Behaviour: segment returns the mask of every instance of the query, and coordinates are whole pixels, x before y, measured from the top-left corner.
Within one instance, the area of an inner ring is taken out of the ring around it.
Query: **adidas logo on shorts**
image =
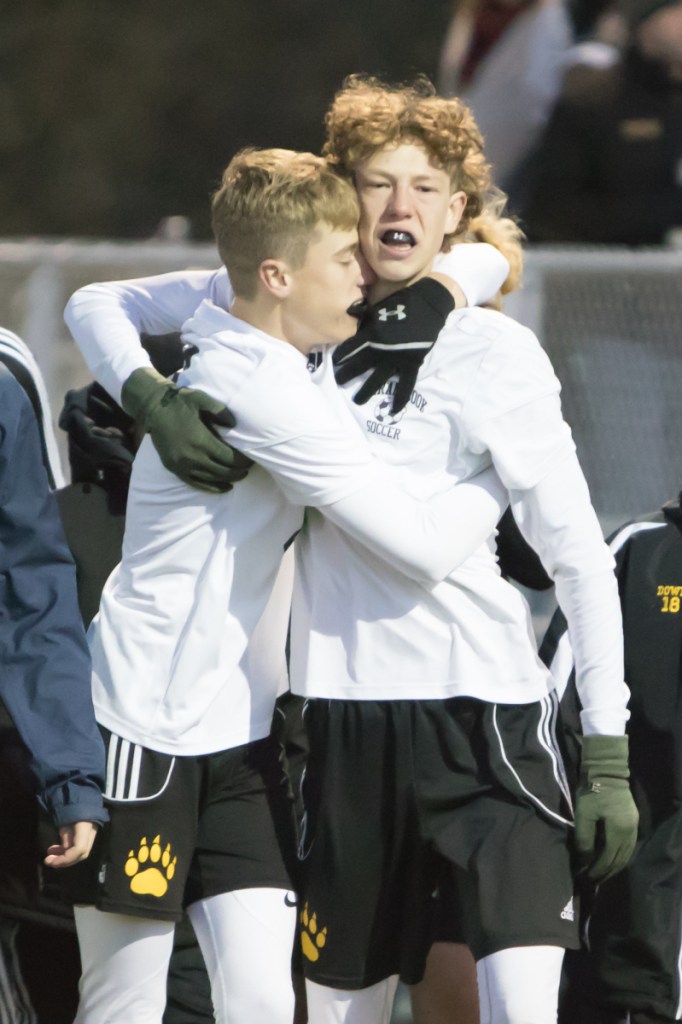
[[[562,920],[574,921],[574,911],[573,898],[571,898],[561,912],[560,916]]]

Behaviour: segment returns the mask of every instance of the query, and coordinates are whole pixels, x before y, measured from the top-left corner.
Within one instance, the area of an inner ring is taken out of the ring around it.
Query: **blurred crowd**
[[[462,0],[456,4],[440,58],[439,89],[446,94],[462,96],[470,105],[483,135],[498,185],[509,195],[510,209],[519,217],[529,242],[652,245],[675,241],[682,223],[682,3],[667,0]]]

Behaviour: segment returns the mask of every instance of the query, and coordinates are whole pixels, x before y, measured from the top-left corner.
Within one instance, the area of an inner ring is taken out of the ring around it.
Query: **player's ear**
[[[465,193],[460,190],[451,195],[446,216],[444,234],[450,234],[455,231],[460,221],[467,203],[467,197]]]
[[[277,298],[285,298],[289,293],[291,282],[291,278],[288,264],[284,260],[270,259],[266,259],[261,264],[258,270],[259,279],[269,293]]]

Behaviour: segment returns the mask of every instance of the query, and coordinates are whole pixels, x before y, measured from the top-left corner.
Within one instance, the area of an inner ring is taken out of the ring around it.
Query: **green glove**
[[[228,408],[199,390],[179,387],[152,368],[140,368],[133,372],[123,386],[121,399],[124,410],[136,420],[150,436],[164,466],[186,483],[212,493],[220,493],[230,491],[234,483],[244,479],[253,461],[221,440],[212,429],[212,425],[234,427],[236,421]]]
[[[587,867],[587,874],[596,881],[604,881],[624,868],[630,859],[636,844],[639,815],[629,787],[628,740],[627,736],[590,735],[583,737],[581,765],[576,795],[575,828],[575,839],[578,855]]]

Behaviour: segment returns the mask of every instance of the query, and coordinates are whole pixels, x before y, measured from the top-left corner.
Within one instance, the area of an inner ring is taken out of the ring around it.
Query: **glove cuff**
[[[151,404],[155,404],[154,400],[155,396],[161,397],[171,383],[157,371],[150,367],[143,367],[135,370],[126,380],[121,391],[121,404],[126,413],[136,419],[143,418]]]
[[[597,779],[606,777],[615,779],[628,780],[630,775],[628,764],[629,741],[627,736],[588,735],[583,737],[582,744],[581,775],[589,784]]]
[[[428,277],[423,277],[409,287],[409,291],[414,295],[418,295],[425,302],[445,321],[455,307],[455,300],[448,288],[435,279]]]

